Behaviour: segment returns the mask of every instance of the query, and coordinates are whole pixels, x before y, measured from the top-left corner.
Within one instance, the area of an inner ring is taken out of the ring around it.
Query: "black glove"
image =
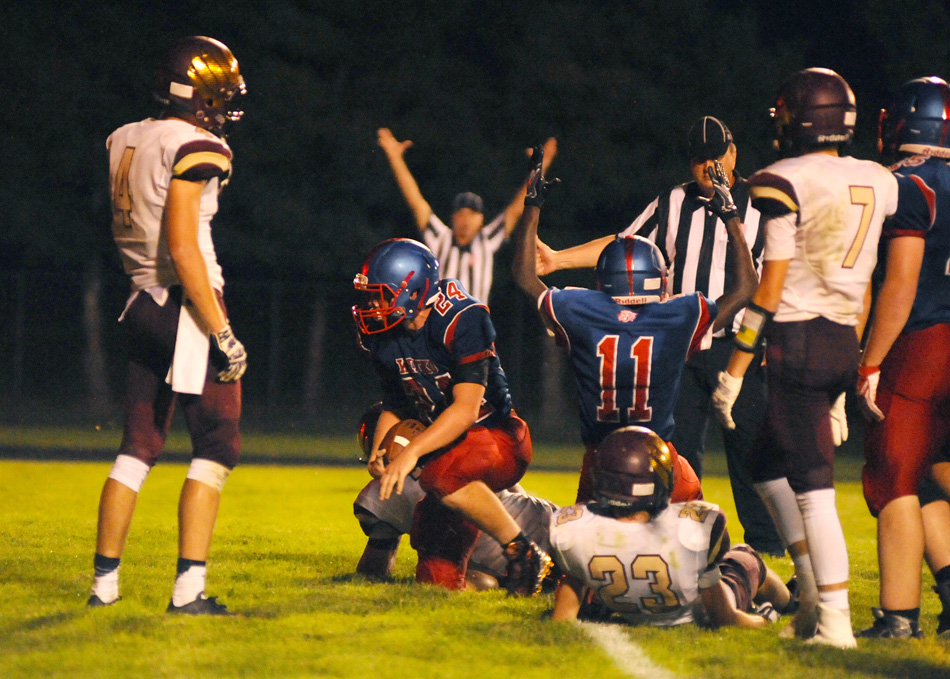
[[[547,180],[543,175],[543,145],[538,144],[534,147],[531,159],[531,167],[528,178],[526,198],[524,202],[525,206],[533,206],[541,208],[548,194],[553,187],[560,183],[560,179]]]
[[[212,359],[215,367],[219,368],[218,380],[222,382],[232,382],[241,378],[247,368],[247,355],[243,344],[237,340],[232,331],[229,324],[224,329],[211,335]]]
[[[730,182],[721,163],[717,160],[713,167],[707,167],[707,173],[713,185],[714,195],[710,198],[701,198],[706,205],[707,209],[718,217],[724,222],[739,215],[730,191]]]

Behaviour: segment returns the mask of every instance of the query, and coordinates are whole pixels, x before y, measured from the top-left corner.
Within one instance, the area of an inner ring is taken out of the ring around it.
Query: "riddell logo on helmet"
[[[844,142],[848,141],[849,135],[847,134],[824,134],[815,136],[818,143],[827,143]]]

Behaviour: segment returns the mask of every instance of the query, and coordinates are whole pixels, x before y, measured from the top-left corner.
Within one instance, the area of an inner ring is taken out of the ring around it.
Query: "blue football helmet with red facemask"
[[[390,330],[405,320],[412,320],[438,292],[439,274],[439,263],[431,251],[423,244],[409,239],[390,239],[376,246],[367,256],[360,271],[354,279],[354,286],[363,296],[359,303],[352,307],[353,316],[361,332],[365,334],[373,334]]]
[[[596,268],[597,289],[607,293],[619,303],[626,305],[634,305],[661,301],[667,282],[667,270],[662,253],[653,242],[640,236],[624,237],[618,236],[604,248],[599,257]]]
[[[894,159],[898,153],[922,154],[950,159],[950,85],[939,77],[927,77],[912,80],[905,83],[898,89],[890,106],[881,111],[879,131],[879,149],[886,158]]]

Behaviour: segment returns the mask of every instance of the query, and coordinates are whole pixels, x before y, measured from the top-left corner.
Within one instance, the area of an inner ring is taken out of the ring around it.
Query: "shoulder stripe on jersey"
[[[230,170],[230,163],[228,158],[219,152],[204,151],[187,154],[175,163],[172,177],[192,181],[199,181],[221,176],[227,176]]]
[[[567,349],[569,353],[571,349],[570,339],[566,331],[560,323],[557,318],[553,307],[552,298],[553,289],[548,288],[539,299],[539,307],[544,315],[550,319],[555,336],[556,344]]]
[[[799,211],[799,207],[795,200],[784,191],[777,188],[766,186],[751,186],[750,191],[753,206],[765,214],[776,215]]]
[[[687,360],[703,349],[703,341],[708,331],[713,319],[711,317],[706,299],[700,294],[695,294],[700,307],[700,312],[690,344],[686,360]]]
[[[453,346],[457,325],[461,314],[470,309],[475,308],[482,308],[488,311],[488,307],[484,304],[474,304],[460,310],[449,323],[443,335],[443,343],[451,352]]]
[[[936,194],[934,190],[930,188],[924,180],[919,175],[909,174],[910,179],[916,183],[920,189],[926,202],[930,212],[930,225],[932,226],[934,223],[936,215]]]

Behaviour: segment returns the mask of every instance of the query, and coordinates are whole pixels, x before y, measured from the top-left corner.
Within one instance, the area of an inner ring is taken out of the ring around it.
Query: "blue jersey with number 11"
[[[670,440],[674,427],[673,414],[685,361],[695,352],[708,346],[711,327],[717,313],[717,306],[700,293],[678,296],[665,301],[633,306],[618,305],[611,296],[599,291],[551,288],[541,296],[540,310],[551,321],[559,344],[568,349],[579,394],[583,442],[588,445],[596,445],[609,433],[620,427],[638,425],[650,428],[665,440]]]

